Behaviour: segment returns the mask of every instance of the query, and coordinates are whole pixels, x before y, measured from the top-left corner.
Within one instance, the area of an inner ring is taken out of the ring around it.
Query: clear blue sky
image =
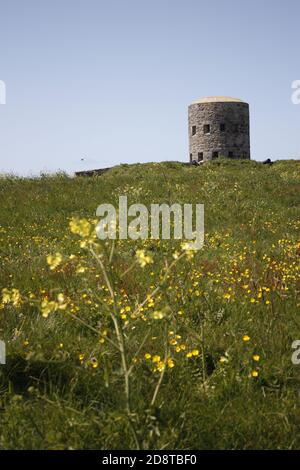
[[[190,102],[202,96],[227,95],[243,99],[250,103],[252,158],[259,160],[266,158],[300,158],[300,105],[291,104],[291,82],[300,78],[300,0],[30,0],[0,0],[0,80],[5,81],[7,89],[7,104],[0,106],[0,170],[24,174],[61,169],[68,171],[109,166],[124,163],[170,160],[188,161],[187,107]]]

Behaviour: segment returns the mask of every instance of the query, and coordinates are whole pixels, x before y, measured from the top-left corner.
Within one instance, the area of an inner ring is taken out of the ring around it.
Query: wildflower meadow
[[[292,343],[300,337],[299,229],[300,177],[299,161],[278,161],[272,167],[249,161],[219,161],[195,167],[170,162],[117,166],[101,176],[75,178],[62,173],[31,178],[0,176],[0,338],[6,344],[6,364],[0,365],[0,449],[294,449],[300,447],[299,424],[300,365],[292,364]],[[118,205],[119,196],[127,196],[129,204],[141,203],[148,207],[153,203],[205,204],[205,241],[201,250],[191,250],[185,240],[98,240],[95,229],[97,225],[96,208],[103,203]]]

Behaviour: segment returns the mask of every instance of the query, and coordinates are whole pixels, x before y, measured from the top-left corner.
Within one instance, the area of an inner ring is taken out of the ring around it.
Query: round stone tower
[[[249,112],[249,105],[241,100],[235,98],[225,97],[208,97],[197,100],[190,105],[188,109],[189,133],[189,143],[190,163],[194,161],[198,162],[216,159],[221,157],[237,159],[243,158],[250,159],[250,135]]]

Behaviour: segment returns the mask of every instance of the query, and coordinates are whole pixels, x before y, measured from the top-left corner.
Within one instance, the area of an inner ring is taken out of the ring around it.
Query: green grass
[[[300,178],[299,161],[276,162],[272,167],[248,161],[219,161],[197,167],[187,167],[177,163],[125,165],[114,168],[99,178],[71,178],[63,174],[30,179],[7,176],[0,177],[0,336],[7,344],[7,364],[0,367],[0,449],[134,449],[139,444],[142,448],[191,449],[300,449],[299,415],[300,367],[291,363],[292,342],[300,338],[299,227]],[[178,261],[162,280],[175,252],[180,250],[180,241],[117,241],[110,262],[111,242],[97,242],[96,251],[101,258],[113,286],[117,320],[124,340],[126,361],[135,368],[130,377],[130,414],[124,390],[124,373],[119,352],[112,343],[118,342],[112,316],[113,306],[101,268],[88,249],[80,246],[81,237],[70,231],[69,222],[74,217],[94,220],[97,206],[103,202],[118,206],[119,195],[128,195],[128,203],[205,203],[205,247],[192,257],[186,256]],[[63,293],[68,307],[51,312],[47,318],[42,316],[42,301],[56,301],[59,293]],[[153,263],[142,267],[134,262],[137,249],[142,249],[153,257]],[[154,370],[153,356],[174,360],[174,367],[166,366],[163,374]],[[1,289],[18,289],[22,301],[6,302],[1,296]],[[47,263],[47,255],[62,254],[62,262],[52,271]],[[146,303],[143,311],[133,316],[133,312],[157,285],[158,293]],[[153,319],[153,311],[164,312],[164,319]],[[199,350],[199,355],[187,357],[188,352]],[[152,406],[151,401],[158,384],[158,394]],[[85,267],[85,272],[77,273],[78,266]]]

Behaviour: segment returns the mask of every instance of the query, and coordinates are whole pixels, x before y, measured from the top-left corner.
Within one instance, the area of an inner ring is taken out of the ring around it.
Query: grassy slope
[[[109,339],[116,340],[108,312],[111,306],[101,273],[87,251],[79,246],[78,237],[69,231],[69,218],[76,216],[94,219],[96,207],[103,202],[118,203],[119,195],[128,194],[129,204],[137,202],[148,205],[154,202],[205,203],[206,246],[192,259],[183,259],[177,264],[152,305],[149,301],[141,318],[131,318],[131,312],[158,283],[166,264],[181,244],[177,242],[117,242],[110,274],[114,280],[118,307],[130,359],[149,330],[150,334],[138,356],[132,383],[132,404],[143,447],[192,448],[300,448],[299,407],[300,366],[291,364],[291,343],[300,337],[299,306],[299,219],[300,175],[298,162],[278,162],[271,167],[251,162],[214,162],[199,168],[183,167],[177,163],[149,164],[117,167],[100,177],[74,179],[61,175],[36,179],[0,178],[0,288],[19,288],[23,300],[20,306],[0,303],[0,338],[7,342],[8,364],[0,367],[0,448],[57,448],[131,448],[135,446],[124,411],[125,406],[119,357],[109,341],[100,344],[98,334],[71,317],[76,315],[100,332],[107,330]],[[145,353],[164,356],[165,330],[170,340],[168,355],[174,360],[175,367],[167,368],[155,407],[146,413],[159,376]],[[40,311],[42,299],[55,299],[59,292],[68,297],[68,307],[43,318]],[[137,246],[152,253],[155,262],[143,268],[136,266],[124,276],[119,276],[131,265]],[[63,255],[63,263],[51,272],[46,262],[46,255],[57,252]],[[152,320],[151,313],[156,310],[168,312],[164,320]],[[194,349],[201,351],[199,357],[187,358],[186,353]],[[107,246],[102,244],[103,260],[108,266]],[[87,269],[84,273],[75,273],[79,264]],[[260,355],[260,361],[253,361],[253,355]],[[253,371],[260,373],[257,378],[250,376]],[[250,341],[243,341],[243,335],[249,335]]]

